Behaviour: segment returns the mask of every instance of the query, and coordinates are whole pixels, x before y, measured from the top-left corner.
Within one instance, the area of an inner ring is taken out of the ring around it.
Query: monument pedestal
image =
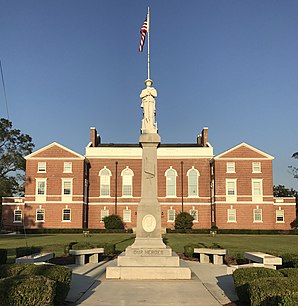
[[[148,279],[186,280],[191,279],[191,270],[187,267],[181,267],[179,256],[174,253],[170,247],[162,248],[148,248],[148,246],[141,248],[134,248],[130,245],[117,259],[117,266],[106,268],[106,278],[109,279],[143,280]]]
[[[137,215],[137,220],[136,239],[132,246],[127,247],[125,252],[117,257],[117,267],[106,267],[106,278],[111,279],[128,279],[132,280],[141,279],[191,279],[191,270],[187,267],[180,267],[180,259],[172,250],[163,243],[161,232],[161,211],[157,196],[157,147],[160,142],[160,137],[157,132],[157,126],[155,122],[155,98],[157,94],[156,90],[151,87],[152,81],[146,79],[146,84],[147,88],[143,90],[140,96],[142,99],[142,108],[144,108],[144,118],[142,121],[142,133],[139,140],[142,147],[142,177],[141,200],[138,206]]]

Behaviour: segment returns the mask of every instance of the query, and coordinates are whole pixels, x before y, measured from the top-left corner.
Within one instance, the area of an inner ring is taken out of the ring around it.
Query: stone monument
[[[145,82],[146,88],[142,90],[140,97],[142,100],[143,115],[141,133],[139,140],[142,147],[142,171],[141,200],[138,205],[137,216],[136,238],[134,242],[131,246],[127,247],[125,252],[118,256],[117,262],[117,266],[106,268],[106,278],[113,279],[191,279],[191,270],[186,267],[180,267],[180,259],[172,250],[163,243],[161,229],[161,212],[157,194],[157,147],[160,142],[160,138],[155,120],[155,99],[157,96],[157,92],[151,85],[154,83],[149,78]]]

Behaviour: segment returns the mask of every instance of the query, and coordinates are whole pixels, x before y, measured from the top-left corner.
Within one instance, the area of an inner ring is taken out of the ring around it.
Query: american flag
[[[146,34],[148,31],[148,27],[147,18],[146,18],[142,26],[140,31],[141,37],[140,45],[139,48],[139,52],[142,52],[143,51],[143,47],[145,42]]]

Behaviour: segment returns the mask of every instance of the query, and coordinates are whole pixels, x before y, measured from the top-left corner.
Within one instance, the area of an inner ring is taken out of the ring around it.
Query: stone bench
[[[17,258],[16,259],[16,263],[33,263],[42,262],[46,262],[53,258],[54,256],[54,254],[52,253],[36,253],[34,254]]]
[[[276,266],[281,265],[282,265],[282,259],[281,257],[277,257],[272,255],[260,252],[245,252],[244,254],[244,258],[248,259],[250,263],[256,263],[261,264],[265,267],[276,269]]]
[[[99,254],[105,253],[104,252],[104,248],[95,248],[91,249],[75,250],[69,250],[69,254],[75,256],[75,263],[78,265],[83,265],[89,260],[90,263],[98,263],[99,261]]]
[[[200,263],[209,263],[209,257],[212,256],[213,261],[212,259],[213,264],[220,265],[224,264],[223,263],[223,259],[226,254],[227,253],[225,249],[218,249],[200,248],[194,248],[194,253],[198,253],[200,257]]]

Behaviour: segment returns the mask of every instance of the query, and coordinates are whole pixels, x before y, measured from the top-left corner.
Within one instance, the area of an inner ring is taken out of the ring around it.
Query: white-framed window
[[[125,197],[132,197],[132,188],[133,178],[134,174],[132,170],[127,166],[121,173],[122,179],[122,196]]]
[[[71,221],[71,209],[67,208],[64,208],[62,212],[62,221],[69,222]]]
[[[174,222],[175,220],[175,210],[171,207],[168,211],[168,222]]]
[[[254,220],[253,222],[257,223],[261,223],[262,221],[262,209],[257,208],[253,210],[253,218],[254,216],[253,220]]]
[[[109,216],[109,210],[104,207],[105,208],[101,210],[100,221],[103,222],[103,218]]]
[[[17,223],[21,223],[22,221],[22,211],[20,209],[16,209],[15,211],[14,209],[14,221],[12,222]]]
[[[226,179],[226,200],[229,201],[236,201],[237,199],[237,179]]]
[[[166,196],[169,197],[176,197],[176,180],[177,174],[176,170],[173,169],[172,166],[165,172],[166,180]]]
[[[46,173],[46,162],[38,162],[38,171],[36,172],[41,173]]]
[[[66,198],[72,196],[72,179],[62,179],[62,197]]]
[[[226,165],[226,173],[235,173],[235,162],[227,162]]]
[[[253,162],[252,165],[252,173],[261,173],[261,162]]]
[[[189,212],[192,217],[194,218],[193,222],[198,222],[199,221],[198,216],[198,210],[193,207]]]
[[[187,171],[188,183],[188,197],[198,197],[199,195],[198,181],[200,174],[198,170],[193,167],[191,169]]]
[[[46,184],[47,180],[45,179],[36,179],[36,196],[40,201],[41,199],[45,200],[46,196]]]
[[[234,223],[238,222],[236,220],[236,209],[235,209],[231,207],[231,208],[227,210],[227,222],[230,223]]]
[[[276,223],[284,223],[284,210],[278,209],[280,210],[276,210]]]
[[[111,171],[105,166],[104,168],[100,170],[99,174],[100,178],[100,196],[103,197],[110,197],[110,185]]]
[[[123,210],[123,222],[131,222],[131,211],[127,206],[125,210]]]
[[[252,198],[253,202],[262,202],[263,200],[263,194],[262,179],[252,179]]]
[[[65,173],[72,173],[72,162],[64,162],[64,166],[63,171]]]
[[[45,210],[41,208],[40,208],[36,210],[36,222],[44,222],[45,220]]]

